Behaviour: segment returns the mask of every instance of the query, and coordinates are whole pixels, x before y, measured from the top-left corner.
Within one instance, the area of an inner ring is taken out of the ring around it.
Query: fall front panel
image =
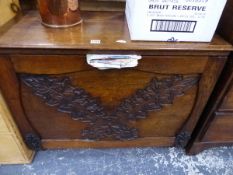
[[[44,75],[22,74],[19,75],[21,82],[21,92],[24,108],[29,120],[41,136],[42,139],[76,139],[84,141],[128,141],[137,139],[163,137],[171,138],[176,136],[182,126],[188,118],[195,103],[199,77],[197,74],[185,75],[179,75],[175,74],[169,75],[158,74],[129,69],[123,70],[109,70],[105,71],[91,70],[59,75]]]

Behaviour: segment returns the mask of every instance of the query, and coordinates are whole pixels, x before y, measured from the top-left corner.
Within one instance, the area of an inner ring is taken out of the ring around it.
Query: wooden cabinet
[[[3,164],[9,164],[26,163],[30,163],[33,157],[34,153],[34,152],[28,149],[24,143],[21,137],[18,129],[13,120],[9,110],[8,109],[0,92],[0,163]]]
[[[198,124],[193,134],[193,138],[188,147],[187,150],[192,154],[198,153],[203,150],[211,147],[218,146],[224,146],[233,144],[233,55],[231,54],[228,59],[228,60],[220,77],[215,88]],[[233,13],[233,0],[228,0],[223,14],[219,24],[218,32],[229,42],[233,43],[233,21],[232,17]]]
[[[190,154],[195,154],[200,152],[208,148],[218,146],[225,146],[233,144],[233,107],[232,103],[233,97],[232,95],[233,91],[233,60],[231,55],[222,74],[221,75],[216,87],[213,93],[197,126],[193,135],[194,140],[190,144],[188,147]]]
[[[80,25],[72,28],[62,29],[53,29],[42,27],[37,12],[31,12],[3,34],[0,38],[0,87],[24,138],[29,147],[33,149],[48,148],[109,147],[165,146],[176,146],[185,147],[204,108],[227,58],[232,46],[223,40],[220,36],[216,35],[211,43],[185,43],[163,42],[134,42],[130,40],[126,21],[123,12],[87,12],[83,13],[84,22]],[[143,56],[137,67],[125,69],[99,70],[90,66],[86,62],[86,54],[135,54]]]
[[[228,112],[232,111],[233,107],[233,87],[231,86],[229,86],[229,88],[228,92],[224,98],[220,107],[219,106],[219,111],[222,112],[226,112],[230,111]]]
[[[4,121],[2,115],[4,114],[1,114],[0,123],[0,132],[9,132],[8,126],[7,128],[5,121],[4,123]]]

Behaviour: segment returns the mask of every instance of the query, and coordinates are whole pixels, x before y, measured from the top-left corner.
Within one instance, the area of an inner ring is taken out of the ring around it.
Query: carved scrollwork
[[[185,131],[180,133],[176,136],[175,142],[175,146],[178,147],[185,148],[187,144],[191,138],[191,134],[189,132]]]
[[[90,125],[83,130],[81,134],[83,139],[96,140],[110,139],[121,140],[130,140],[138,138],[138,129],[133,127],[129,127],[129,121],[143,119],[147,117],[149,112],[154,111],[161,110],[164,105],[171,104],[173,103],[175,97],[184,95],[184,93],[198,82],[198,76],[185,77],[180,75],[176,75],[161,79],[155,78],[148,83],[144,89],[137,90],[136,93],[122,101],[119,106],[111,110],[104,108],[98,99],[93,97],[82,88],[73,86],[69,77],[54,77],[42,75],[25,75],[26,74],[20,76],[24,83],[31,88],[36,95],[41,97],[48,106],[56,107],[58,111],[69,114],[73,119],[88,123]]]
[[[33,151],[37,151],[41,150],[41,140],[37,135],[32,133],[28,133],[27,135],[26,133],[25,139],[26,143],[30,149],[35,150]]]

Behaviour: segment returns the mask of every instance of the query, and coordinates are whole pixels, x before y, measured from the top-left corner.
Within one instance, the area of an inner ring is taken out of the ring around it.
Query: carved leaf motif
[[[172,104],[175,97],[184,95],[185,91],[186,91],[198,83],[198,76],[185,77],[180,75],[175,75],[160,79],[155,78],[151,80],[145,88],[137,90],[136,93],[122,101],[119,106],[112,110],[108,110],[103,107],[98,99],[93,97],[83,89],[79,87],[73,87],[69,77],[53,77],[42,75],[24,75],[20,75],[22,80],[27,86],[31,87],[35,94],[41,97],[48,106],[56,107],[58,111],[69,114],[74,120],[79,120],[83,122],[89,123],[89,127],[86,128],[81,132],[83,139],[98,140],[108,139],[125,140],[129,140],[138,138],[138,129],[127,126],[130,120],[137,120],[146,118],[151,111],[161,110],[164,105]]]
[[[29,134],[26,134],[25,140],[27,145],[28,145],[29,148],[35,151],[38,151],[42,149],[41,144],[41,140],[37,135],[32,133],[27,133]]]
[[[191,138],[191,134],[189,132],[185,131],[184,131],[180,133],[176,136],[175,142],[175,146],[178,147],[185,148],[186,147],[188,143]]]

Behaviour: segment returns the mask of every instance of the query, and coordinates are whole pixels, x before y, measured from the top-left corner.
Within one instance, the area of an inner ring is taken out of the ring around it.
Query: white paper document
[[[87,54],[87,63],[92,66],[101,70],[110,69],[120,69],[125,68],[136,67],[138,64],[138,60],[141,59],[141,56],[137,55],[116,55],[98,54]]]

